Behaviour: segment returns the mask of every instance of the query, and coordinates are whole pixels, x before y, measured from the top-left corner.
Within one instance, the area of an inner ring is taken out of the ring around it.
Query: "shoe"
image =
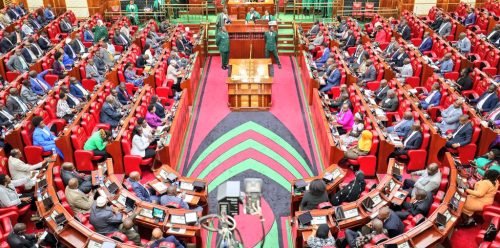
[[[278,66],[279,69],[282,69],[282,67],[280,63]]]

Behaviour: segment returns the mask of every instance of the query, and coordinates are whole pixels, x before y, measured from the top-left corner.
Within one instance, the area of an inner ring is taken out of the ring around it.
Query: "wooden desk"
[[[250,8],[254,8],[261,16],[263,15],[265,10],[269,11],[270,14],[273,15],[275,14],[274,0],[265,0],[261,2],[247,2],[243,0],[229,0],[227,3],[228,14],[232,16],[236,15],[238,19],[244,19],[246,18],[246,14],[249,12]]]
[[[225,26],[228,32],[230,41],[230,58],[250,58],[250,54],[252,58],[264,58],[265,47],[264,34],[269,29],[267,24],[231,24]]]
[[[268,66],[272,64],[271,59],[267,58],[267,59],[229,59],[230,71],[230,75],[227,81],[228,91],[228,104],[230,109],[234,111],[258,111],[267,110],[271,107],[272,87],[273,79],[270,75]]]
[[[335,229],[336,225],[334,221],[333,220],[333,213],[334,213],[333,209],[328,209],[320,210],[314,209],[316,210],[307,211],[303,211],[291,212],[295,214],[294,221],[294,230],[297,230],[297,234],[295,242],[295,247],[303,247],[304,243],[311,234],[312,232],[312,225],[307,225],[309,226],[302,227],[299,225],[298,216],[299,216],[304,213],[309,212],[313,217],[321,217],[325,216],[326,218],[326,223],[330,228],[331,233],[336,233]]]
[[[311,105],[313,101],[314,95],[313,88],[319,89],[319,82],[315,79],[313,77],[311,70],[309,66],[308,59],[306,54],[309,53],[305,50],[299,52],[298,63],[301,74],[302,83],[303,83],[308,104]]]

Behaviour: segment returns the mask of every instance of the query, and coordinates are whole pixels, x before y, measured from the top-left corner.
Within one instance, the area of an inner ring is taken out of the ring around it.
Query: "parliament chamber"
[[[500,2],[492,0],[462,1],[391,1],[227,0],[64,1],[6,0],[0,3],[0,247],[64,247],[87,248],[138,247],[157,248],[212,247],[308,247],[312,248],[381,247],[413,248],[434,247],[500,247],[500,135]]]

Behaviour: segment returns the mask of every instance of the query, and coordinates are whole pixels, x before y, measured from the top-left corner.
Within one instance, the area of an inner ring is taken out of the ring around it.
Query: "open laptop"
[[[119,188],[117,184],[113,182],[114,183],[112,183],[107,187],[110,194],[114,195],[118,190]]]
[[[129,197],[126,197],[125,202],[125,210],[126,212],[130,212],[135,209],[135,205],[136,201]]]
[[[53,206],[54,205],[51,197],[46,197],[46,198],[42,200],[42,202],[46,211],[52,208]]]
[[[435,222],[438,227],[442,227],[444,228],[446,226],[447,220],[446,216],[440,213],[438,213],[436,219],[436,221]]]
[[[362,201],[362,204],[365,209],[365,210],[370,211],[372,210],[374,205],[374,200],[373,202],[372,198],[368,197],[366,198]]]
[[[453,211],[457,211],[460,203],[461,198],[460,193],[459,195],[456,191],[454,195],[451,199],[449,205]]]

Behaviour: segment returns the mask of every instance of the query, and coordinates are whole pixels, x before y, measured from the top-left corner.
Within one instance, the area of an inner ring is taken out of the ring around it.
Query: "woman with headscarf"
[[[308,247],[313,248],[334,247],[335,247],[335,240],[333,236],[331,235],[329,226],[326,224],[323,224],[319,225],[313,225],[311,234],[307,240],[307,243]]]
[[[325,182],[321,179],[316,179],[312,181],[311,181],[309,185],[309,190],[305,193],[301,202],[299,208],[301,211],[312,210],[317,208],[318,204],[329,201],[328,195],[326,191],[326,186]]]
[[[342,125],[337,127],[337,130],[339,134],[344,134],[351,130],[354,122],[353,116],[352,112],[347,103],[344,103],[341,108],[341,109],[337,114],[336,116],[336,120],[337,124]]]
[[[366,155],[370,152],[372,144],[372,139],[373,135],[371,131],[365,130],[361,132],[361,138],[360,138],[356,147],[351,149],[348,149],[345,153],[345,158],[350,159],[356,159],[360,156],[362,156]]]
[[[496,159],[500,156],[500,151],[496,149],[492,149],[492,150],[485,154],[485,155],[478,157],[473,160],[472,164],[475,164],[478,175],[479,173],[482,177],[483,176],[485,175],[485,171],[490,170],[494,170],[500,172],[500,166],[497,161]]]
[[[354,123],[351,130],[349,131],[345,134],[340,137],[343,142],[346,146],[347,147],[351,145],[352,143],[357,142],[360,137],[361,134],[364,129],[364,118],[362,113],[358,112],[354,115]]]
[[[497,190],[499,185],[498,182],[499,172],[495,170],[487,170],[484,175],[483,179],[475,183],[474,189],[467,189],[466,192],[468,194],[463,209],[464,225],[473,225],[476,223],[472,217],[474,213],[478,211],[482,211],[484,206],[493,204]]]
[[[355,173],[355,179],[353,180],[348,184],[333,195],[332,196],[330,202],[331,202],[333,206],[338,206],[342,204],[344,202],[352,202],[358,199],[363,191],[364,191],[366,185],[364,173],[360,170]]]

